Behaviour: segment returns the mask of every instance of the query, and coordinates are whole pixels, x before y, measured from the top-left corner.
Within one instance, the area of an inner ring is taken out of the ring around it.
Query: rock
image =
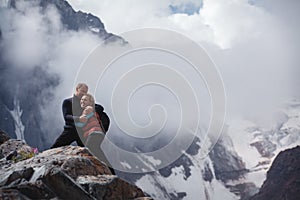
[[[19,179],[24,179],[28,181],[31,177],[34,171],[33,168],[29,167],[22,170],[14,171],[11,173],[12,172],[7,172],[3,174],[0,175],[0,186],[3,186],[8,185],[13,182]]]
[[[12,147],[16,147],[16,151],[12,152],[18,152],[22,149],[32,148],[22,141],[10,139],[2,144],[0,147],[3,151],[6,157],[1,160],[0,177],[0,199],[81,199],[134,199],[140,197],[145,197],[144,193],[137,187],[126,182],[115,176],[111,175],[109,168],[90,153],[87,148],[72,146],[67,146],[48,150],[40,153],[31,158],[17,162],[11,160],[7,160],[8,155],[11,155]]]
[[[243,177],[245,173],[249,171],[246,167],[244,162],[243,162],[241,157],[237,155],[238,154],[229,148],[233,148],[233,145],[231,140],[229,136],[225,134],[223,134],[221,138],[219,140],[215,145],[212,150],[209,154],[209,156],[213,162],[213,167],[215,172],[215,176],[217,180],[220,180],[225,183],[228,181],[233,180],[238,180],[238,179]]]
[[[18,190],[12,189],[0,189],[0,199],[7,200],[5,199],[10,200],[28,200],[30,199],[25,196],[26,195],[21,194]]]
[[[4,143],[5,142],[10,139],[10,138],[7,133],[6,133],[2,130],[0,128],[0,145]]]
[[[230,189],[230,191],[240,197],[241,200],[247,200],[252,196],[257,193],[259,188],[256,187],[254,183],[250,182],[245,182],[247,183],[242,183],[234,185],[226,185],[226,187]]]
[[[250,146],[254,146],[260,154],[263,157],[270,158],[274,156],[276,154],[272,153],[276,150],[276,145],[271,142],[268,138],[264,138],[264,137],[258,141],[251,143]]]
[[[109,176],[103,175],[100,175],[96,176],[81,176],[77,178],[77,182],[81,184],[85,190],[98,199],[114,200],[129,199],[133,199],[139,197],[143,197],[145,196],[141,189],[128,183],[113,175]]]
[[[19,191],[22,195],[24,195],[30,199],[48,199],[55,198],[56,196],[56,194],[52,191],[40,180],[33,183],[24,181],[18,184],[15,184],[11,186],[6,187],[6,189]]]
[[[0,145],[0,150],[5,157],[6,157],[11,154],[15,154],[14,151],[19,152],[30,153],[32,152],[32,148],[25,143],[24,141],[13,139],[9,139]]]
[[[207,181],[211,182],[214,177],[213,178],[213,174],[210,168],[208,163],[206,161],[204,165],[204,170],[202,170],[203,179],[206,181]]]
[[[267,173],[267,177],[261,188],[259,192],[250,199],[253,200],[270,200],[268,199],[277,200],[299,200],[300,198],[300,146],[280,152],[273,162],[271,167]]]
[[[42,182],[49,188],[60,198],[64,199],[85,200],[91,200],[95,198],[90,195],[79,185],[70,177],[68,175],[58,168],[54,168],[47,171],[47,172],[42,178]]]

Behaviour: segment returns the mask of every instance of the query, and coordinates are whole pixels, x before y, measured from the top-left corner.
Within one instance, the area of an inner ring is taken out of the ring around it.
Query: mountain
[[[126,41],[120,37],[106,31],[104,25],[99,18],[93,15],[74,10],[66,0],[8,0],[6,1],[1,1],[0,8],[1,17],[0,24],[0,78],[2,83],[0,86],[0,128],[7,132],[12,137],[27,141],[29,145],[44,149],[48,148],[54,141],[55,137],[62,131],[62,124],[58,127],[54,118],[55,114],[45,113],[45,108],[49,103],[54,101],[54,92],[63,81],[61,72],[52,70],[50,66],[54,61],[49,58],[52,54],[59,59],[62,55],[57,52],[57,49],[53,49],[53,43],[64,42],[68,37],[64,35],[71,35],[75,33],[87,33],[108,43],[126,44]],[[38,26],[29,21],[27,16],[32,14],[31,19],[37,19]],[[27,32],[17,32],[16,27],[27,30]],[[56,31],[57,24],[61,24],[62,28]],[[53,122],[46,127],[44,121]],[[51,41],[51,38],[61,38],[57,41]],[[18,42],[26,42],[22,46],[18,46]],[[67,51],[59,47],[58,49],[63,53]],[[39,34],[43,34],[40,39],[43,41],[38,40]],[[31,48],[38,45],[37,49]],[[61,63],[66,63],[68,58]],[[67,67],[62,65],[60,69]],[[25,51],[18,54],[20,50]],[[15,45],[15,49],[10,50]],[[39,62],[34,62],[35,58]],[[29,64],[23,61],[29,61]],[[39,57],[43,57],[42,61]],[[60,104],[56,106],[60,108]],[[34,34],[37,34],[36,39]]]
[[[111,33],[108,33],[105,29],[104,25],[99,18],[89,13],[85,13],[81,11],[74,11],[74,10],[68,2],[64,0],[43,0],[39,1],[35,0],[26,0],[35,2],[43,9],[45,9],[50,6],[55,6],[60,15],[62,24],[63,24],[66,29],[71,30],[77,31],[82,30],[90,31],[98,36],[103,39],[112,42],[126,43],[124,39],[118,36]],[[21,0],[11,0],[10,3],[10,7],[15,8],[16,8],[16,3]]]
[[[299,158],[300,152],[300,146],[280,152],[273,162],[271,167],[267,173],[267,178],[263,184],[259,192],[250,199],[253,200],[270,200],[268,199],[276,200],[280,200],[284,199],[289,200],[295,200],[300,199],[300,162]]]
[[[97,199],[110,200],[124,199],[143,200],[150,200],[150,197],[146,197],[142,190],[135,186],[128,183],[114,175],[111,175],[109,168],[90,153],[87,148],[72,146],[68,146],[52,149],[39,153],[23,141],[14,139],[10,139],[1,131],[0,139],[1,137],[0,150],[1,154],[0,167],[0,199],[76,199],[80,200],[84,199],[89,200]]]
[[[207,157],[203,158],[200,156],[201,146],[201,138],[197,138],[186,152],[177,160],[168,166],[158,171],[145,174],[132,174],[120,173],[120,177],[137,185],[150,195],[155,199],[170,199],[175,200],[184,199],[233,200],[237,199],[248,200],[253,196],[260,193],[269,194],[269,186],[268,176],[273,176],[271,183],[273,190],[281,186],[285,188],[289,186],[290,181],[294,184],[291,190],[297,192],[297,179],[292,178],[288,179],[283,177],[297,177],[297,154],[299,158],[299,151],[295,150],[291,153],[279,153],[282,151],[300,145],[300,99],[294,99],[282,107],[278,112],[276,119],[271,127],[264,127],[249,120],[235,120],[227,123],[221,137]],[[289,172],[289,165],[294,166]],[[278,159],[282,160],[278,163]],[[266,178],[266,182],[262,184]]]

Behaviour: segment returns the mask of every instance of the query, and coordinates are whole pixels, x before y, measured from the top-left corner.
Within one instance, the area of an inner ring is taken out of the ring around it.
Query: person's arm
[[[66,122],[67,123],[75,124],[74,123],[74,122],[78,122],[79,120],[79,116],[73,116],[72,105],[72,101],[68,99],[67,99],[63,101],[62,108],[63,115]]]

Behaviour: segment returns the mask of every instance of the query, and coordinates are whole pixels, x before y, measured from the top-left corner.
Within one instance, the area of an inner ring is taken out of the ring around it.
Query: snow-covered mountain
[[[155,199],[185,199],[189,200],[200,199],[218,200],[219,199],[229,200],[240,199],[247,199],[257,193],[265,180],[267,171],[271,167],[273,160],[280,151],[300,145],[300,100],[295,99],[286,104],[278,113],[275,124],[269,128],[259,126],[248,120],[235,120],[227,123],[221,138],[210,153],[205,159],[201,159],[200,154],[199,137],[180,158],[169,166],[158,171],[146,174],[131,175],[121,174],[124,178],[132,181]]]

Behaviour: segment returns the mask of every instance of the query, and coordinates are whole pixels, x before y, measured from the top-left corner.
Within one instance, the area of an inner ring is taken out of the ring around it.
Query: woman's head
[[[80,104],[81,108],[85,108],[87,106],[92,106],[94,109],[95,103],[95,101],[92,95],[90,94],[85,94],[81,97]]]

